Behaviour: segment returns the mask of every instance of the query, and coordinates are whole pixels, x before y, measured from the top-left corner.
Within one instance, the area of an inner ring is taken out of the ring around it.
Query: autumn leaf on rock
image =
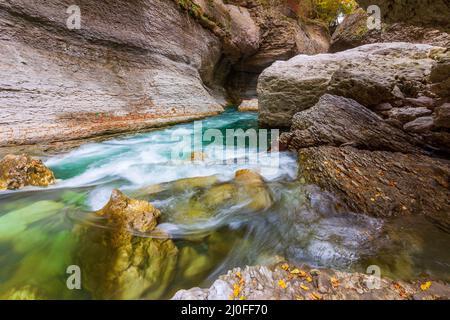
[[[279,279],[278,284],[282,289],[286,289],[287,287],[287,286],[284,280],[280,280]]]
[[[432,283],[431,281],[427,281],[427,282],[421,284],[420,287],[422,291],[426,291],[430,288]]]

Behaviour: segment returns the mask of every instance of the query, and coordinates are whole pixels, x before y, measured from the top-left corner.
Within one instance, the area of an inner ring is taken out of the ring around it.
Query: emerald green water
[[[150,289],[130,298],[170,298],[177,290],[209,285],[217,276],[236,266],[270,264],[282,258],[292,262],[349,270],[364,271],[369,264],[379,264],[384,275],[407,279],[430,275],[438,279],[450,280],[449,234],[422,218],[405,218],[389,221],[384,221],[337,209],[335,197],[312,186],[306,186],[297,181],[297,165],[295,155],[287,152],[263,153],[269,147],[264,145],[259,149],[249,144],[233,153],[215,151],[224,141],[204,142],[200,145],[207,156],[204,161],[189,161],[192,143],[184,138],[193,137],[194,123],[187,123],[147,133],[126,136],[98,143],[88,143],[72,151],[47,158],[45,162],[55,173],[58,180],[54,186],[47,188],[27,188],[17,191],[0,193],[0,298],[93,299],[93,293],[83,281],[88,278],[100,285],[103,277],[85,273],[96,272],[96,254],[82,255],[90,244],[79,230],[86,227],[94,233],[106,232],[101,224],[91,220],[89,212],[102,208],[108,200],[113,189],[117,188],[129,196],[149,201],[162,212],[160,228],[172,237],[178,253],[169,276],[158,278]],[[210,210],[208,217],[191,217],[183,213],[203,205],[205,194],[232,181],[236,170],[248,168],[261,172],[272,198],[272,205],[267,209],[254,212],[243,209],[247,203],[232,203],[224,201]],[[223,114],[202,121],[202,131],[215,128],[226,136],[226,129],[257,129],[257,115],[253,113],[240,113],[230,110]],[[66,284],[68,266],[80,264],[80,260],[90,262],[88,270],[81,268],[81,290],[69,290]],[[179,179],[215,176],[219,179],[212,185],[179,188]],[[256,164],[245,161],[254,156],[260,158]],[[103,298],[114,297],[114,292],[106,292]],[[175,162],[172,153],[180,150]]]

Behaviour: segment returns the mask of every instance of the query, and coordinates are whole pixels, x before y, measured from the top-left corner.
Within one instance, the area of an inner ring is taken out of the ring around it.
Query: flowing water
[[[385,221],[345,211],[331,194],[320,191],[317,187],[304,185],[297,175],[296,155],[288,152],[266,151],[271,138],[261,135],[258,147],[248,143],[237,150],[219,149],[227,143],[218,139],[201,143],[203,161],[190,161],[191,147],[195,145],[195,133],[198,128],[192,122],[146,133],[141,133],[98,143],[88,143],[70,152],[49,157],[45,162],[55,173],[59,181],[49,188],[29,188],[0,194],[0,298],[18,298],[41,297],[57,299],[93,299],[92,291],[82,286],[87,272],[96,272],[96,261],[112,256],[94,250],[106,250],[94,246],[88,238],[80,237],[79,228],[88,228],[92,234],[104,232],[104,225],[93,220],[90,212],[103,208],[115,187],[131,197],[149,201],[162,212],[158,228],[171,236],[177,249],[176,257],[170,268],[161,259],[152,268],[165,268],[164,277],[157,278],[151,288],[128,298],[170,298],[176,290],[199,286],[207,286],[219,275],[236,266],[271,264],[283,258],[293,263],[362,271],[370,264],[380,265],[383,275],[406,279],[419,277],[425,273],[439,279],[450,280],[450,254],[447,249],[450,235],[423,218],[407,218]],[[235,173],[238,169],[253,169],[263,176],[270,203],[263,208],[251,209],[251,198],[240,195],[235,200],[223,195],[232,185]],[[203,120],[200,132],[205,134],[207,129],[217,129],[214,133],[227,135],[226,129],[257,129],[257,115],[229,110],[221,115]],[[81,267],[82,290],[69,290],[66,285],[68,267],[79,263],[80,259],[89,262],[89,271]],[[99,284],[105,278],[100,275],[91,278],[90,288]],[[103,292],[102,297],[115,297],[113,292]]]

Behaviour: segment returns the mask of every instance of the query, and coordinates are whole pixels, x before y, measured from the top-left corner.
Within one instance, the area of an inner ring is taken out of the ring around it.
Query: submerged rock
[[[147,201],[133,199],[129,198],[115,188],[112,192],[109,202],[100,210],[96,212],[96,215],[107,218],[108,223],[118,226],[121,228],[126,228],[140,232],[148,232],[154,230],[159,221],[157,221],[161,214],[159,210],[154,207]]]
[[[218,214],[221,210],[238,206],[242,207],[242,212],[257,212],[265,210],[272,205],[272,196],[261,175],[251,170],[238,170],[235,174],[235,179],[229,182],[219,183],[216,176],[185,179],[175,182],[173,186],[182,186],[186,191],[190,190],[194,192],[187,202],[182,201],[178,203],[174,211],[175,221],[182,223],[189,223],[211,218]]]
[[[273,200],[269,190],[266,185],[261,175],[251,170],[244,169],[236,171],[235,176],[235,182],[237,186],[239,198],[239,201],[242,202],[250,201],[246,207],[249,208],[253,211],[262,211],[269,208],[272,204]]]
[[[272,267],[256,266],[241,268],[236,268],[221,276],[213,283],[211,287],[206,289],[196,288],[178,291],[171,299],[176,300],[238,300],[242,299],[251,300],[365,300],[446,299],[450,299],[450,284],[425,280],[412,282],[396,281],[386,278],[375,278],[368,274],[344,272],[328,269],[312,269],[308,266],[292,266],[285,263]]]
[[[97,216],[106,218],[106,228],[87,227],[80,230],[80,245],[77,251],[77,259],[84,275],[83,282],[83,287],[89,291],[94,299],[131,299],[146,298],[155,299],[161,296],[174,276],[178,255],[178,250],[173,241],[169,239],[157,239],[135,236],[130,233],[131,229],[142,232],[148,232],[155,229],[160,212],[147,202],[128,198],[116,190],[112,194],[111,199],[104,208],[97,212]]]
[[[11,189],[9,190],[19,189],[28,186],[47,186],[52,184],[56,181],[53,172],[46,167],[41,160],[34,159],[28,155],[14,155],[8,154],[0,162],[0,190]]]
[[[262,177],[258,173],[245,169],[236,171],[234,180],[230,182],[216,184],[208,186],[204,184],[205,188],[199,190],[191,196],[187,204],[183,202],[179,203],[175,211],[176,221],[184,223],[209,218],[215,215],[222,209],[238,205],[242,205],[243,211],[257,212],[262,211],[270,207],[272,203],[272,196]],[[204,182],[209,183],[211,180],[206,177],[201,180],[196,182]],[[193,178],[195,183],[197,178]]]

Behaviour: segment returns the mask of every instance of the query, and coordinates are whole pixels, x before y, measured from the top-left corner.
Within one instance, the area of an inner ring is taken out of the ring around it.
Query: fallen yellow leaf
[[[297,268],[294,269],[289,272],[292,274],[299,274],[300,272],[301,271]]]
[[[309,288],[308,287],[304,285],[300,285],[301,288],[306,291],[309,291]]]
[[[317,300],[321,300],[322,298],[322,296],[316,293],[312,293],[311,295],[313,298],[313,299]]]
[[[242,277],[240,271],[238,271],[234,274],[239,278],[241,278]]]
[[[286,289],[287,286],[284,280],[280,280],[279,279],[278,284],[282,289]]]
[[[309,275],[306,279],[307,282],[312,282],[312,279]]]
[[[333,277],[331,277],[330,280],[332,287],[335,288],[339,287],[340,283],[338,279]]]
[[[241,289],[239,285],[238,284],[234,284],[233,287],[233,293],[234,297],[238,297],[240,293]]]
[[[428,290],[431,287],[432,283],[431,281],[428,281],[420,285],[421,290],[424,291]]]
[[[281,265],[281,268],[286,271],[289,270],[289,265],[286,263],[285,263]]]
[[[242,296],[238,299],[241,300],[246,300],[246,297]]]

